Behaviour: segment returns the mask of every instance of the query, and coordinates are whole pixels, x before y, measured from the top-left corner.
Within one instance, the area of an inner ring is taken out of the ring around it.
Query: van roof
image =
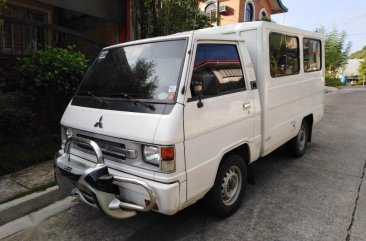
[[[197,31],[188,31],[190,32],[179,33],[171,35],[163,36],[148,38],[140,40],[136,40],[128,42],[105,47],[104,50],[113,48],[118,47],[147,43],[161,41],[175,40],[179,39],[188,38],[192,38],[192,37],[196,40],[213,40],[211,39],[226,41],[245,41],[239,37],[234,36],[216,35],[213,39],[213,33],[205,33]]]
[[[127,46],[133,44],[140,44],[155,41],[163,41],[176,39],[183,38],[189,38],[193,36],[196,39],[212,39],[212,34],[221,34],[223,35],[216,35],[214,39],[221,40],[243,41],[239,36],[239,32],[248,30],[261,29],[266,29],[269,31],[278,31],[287,33],[292,34],[299,34],[310,37],[314,37],[322,39],[323,35],[319,33],[300,29],[299,28],[291,27],[269,22],[263,21],[256,21],[254,22],[249,22],[237,23],[225,25],[196,30],[177,33],[175,34],[150,38],[140,40],[136,40],[124,43],[109,46],[103,49],[107,49],[122,46]],[[229,36],[229,37],[223,34],[236,33],[238,37]]]
[[[236,23],[219,26],[202,29],[196,30],[195,33],[216,34],[221,34],[237,32],[254,29],[266,29],[276,31],[286,32],[294,34],[298,34],[320,38],[323,38],[323,34],[312,31],[305,30],[294,27],[282,25],[275,23],[264,21],[255,21],[253,22],[246,22]],[[179,35],[181,33],[179,33],[175,35]]]

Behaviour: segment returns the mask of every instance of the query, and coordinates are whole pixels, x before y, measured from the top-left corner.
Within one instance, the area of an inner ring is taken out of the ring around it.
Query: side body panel
[[[262,22],[243,23],[224,26],[202,30],[206,33],[239,36],[245,41],[252,59],[256,75],[261,107],[261,133],[262,137],[261,150],[261,156],[265,156],[297,135],[304,117],[308,116],[312,116],[314,125],[321,120],[324,112],[324,45],[323,38],[320,34],[298,29],[262,21]],[[270,63],[269,36],[271,32],[281,33],[286,35],[298,37],[299,41],[299,65],[300,69],[298,74],[279,77],[272,77],[270,73]],[[321,40],[322,46],[322,66],[321,70],[312,72],[304,72],[303,43],[303,37]]]
[[[263,108],[263,135],[262,156],[266,155],[296,136],[299,131],[303,119],[308,116],[312,116],[314,125],[323,117],[324,103],[324,56],[322,60],[322,70],[311,72],[305,72],[303,64],[304,60],[303,38],[306,37],[321,39],[318,34],[311,34],[304,32],[291,31],[288,29],[283,29],[275,25],[266,26],[263,30],[262,37],[263,43],[262,48],[266,54],[263,54],[263,62],[262,69],[264,84],[262,88],[264,102],[262,106]],[[295,37],[299,39],[299,73],[292,75],[277,77],[271,76],[270,71],[269,54],[270,50],[269,35],[273,32]],[[324,46],[323,49],[322,53],[324,53]]]

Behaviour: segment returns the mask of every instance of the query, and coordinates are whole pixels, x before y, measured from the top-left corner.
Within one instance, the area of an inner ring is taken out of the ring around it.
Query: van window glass
[[[186,49],[186,39],[167,41],[153,42],[135,45],[121,46],[103,50],[99,55],[82,82],[76,95],[83,96],[88,96],[92,93],[99,98],[119,99],[125,101],[135,101],[132,99],[139,99],[162,103],[169,103],[174,102]]]
[[[198,82],[202,83],[203,89],[203,96],[209,97],[222,94],[226,94],[245,89],[245,83],[243,73],[239,56],[236,45],[224,44],[199,44],[197,48],[192,78],[192,83],[196,83]],[[193,86],[191,83],[191,91],[193,98],[195,95],[193,90]]]
[[[322,60],[321,55],[321,44],[320,40],[305,38],[303,39],[304,63],[304,71],[307,72],[316,71],[321,69],[322,65],[321,60]]]
[[[272,77],[277,77],[289,75],[298,74],[299,72],[299,40],[297,37],[289,36],[277,33],[271,33],[269,37],[270,61],[270,72]]]

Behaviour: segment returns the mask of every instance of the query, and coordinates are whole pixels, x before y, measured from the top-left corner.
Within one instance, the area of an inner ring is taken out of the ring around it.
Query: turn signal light
[[[161,147],[161,158],[164,160],[173,160],[175,155],[174,147]]]

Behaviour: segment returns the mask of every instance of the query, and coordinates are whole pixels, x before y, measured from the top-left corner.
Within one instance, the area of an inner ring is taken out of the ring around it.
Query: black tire
[[[307,122],[303,120],[298,134],[292,139],[287,143],[287,148],[289,152],[290,155],[294,157],[300,157],[304,155],[306,151],[309,134],[309,130]]]
[[[247,168],[246,164],[243,159],[240,155],[235,154],[224,158],[218,170],[213,188],[209,192],[208,198],[212,206],[216,213],[220,217],[227,217],[237,211],[241,204],[244,194],[245,189],[247,182]]]

